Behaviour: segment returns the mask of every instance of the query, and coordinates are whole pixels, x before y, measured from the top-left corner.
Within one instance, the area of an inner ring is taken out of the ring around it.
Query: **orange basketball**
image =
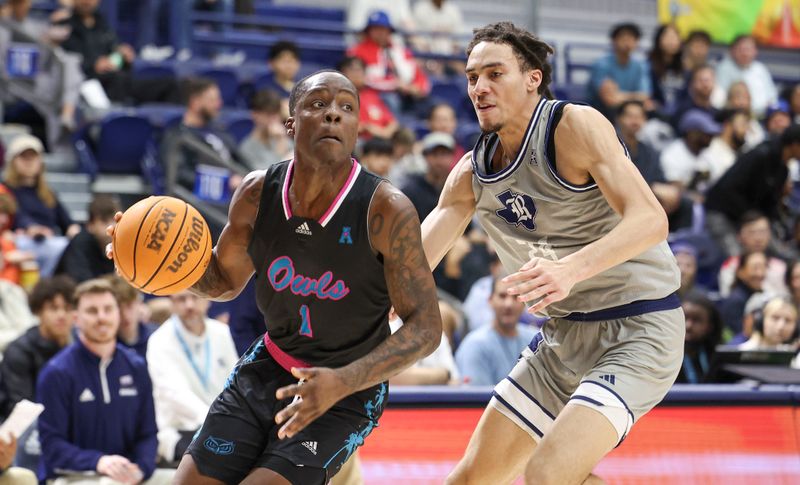
[[[123,215],[115,229],[113,240],[113,250],[114,262],[121,276],[135,287],[154,295],[168,295],[177,293],[196,283],[204,273],[210,261],[212,252],[211,236],[205,220],[195,208],[180,199],[163,196],[152,196],[134,204]]]

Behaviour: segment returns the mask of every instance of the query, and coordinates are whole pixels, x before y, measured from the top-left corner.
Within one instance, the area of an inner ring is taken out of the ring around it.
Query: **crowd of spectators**
[[[113,275],[113,264],[105,258],[106,228],[121,205],[115,196],[95,193],[83,225],[75,222],[47,181],[45,157],[63,133],[79,129],[84,120],[77,92],[85,80],[96,80],[112,102],[131,106],[151,101],[181,103],[185,110],[154,139],[165,177],[165,193],[183,198],[200,209],[217,235],[225,221],[227,202],[247,171],[267,168],[291,155],[293,142],[283,125],[289,114],[288,97],[302,69],[302,52],[293,42],[277,42],[264,57],[271,74],[260,81],[247,101],[253,128],[237,141],[221,121],[224,104],[219,85],[211,78],[138,78],[131,69],[137,53],[118,38],[98,10],[98,0],[80,0],[48,21],[29,19],[30,0],[8,0],[0,21],[0,50],[26,35],[54,59],[38,71],[27,96],[6,90],[0,97],[8,121],[29,107],[40,114],[46,129],[18,136],[4,147],[0,210],[0,409],[5,417],[24,398],[46,405],[35,430],[12,442],[18,461],[47,479],[87,472],[126,482],[166,480],[204,418],[207,407],[221,389],[237,358],[264,329],[251,282],[232,305],[211,305],[188,293],[149,300]],[[610,30],[610,52],[593,63],[585,98],[612,121],[631,158],[670,217],[670,241],[681,272],[680,296],[686,316],[685,360],[678,382],[697,383],[713,380],[714,354],[723,343],[741,350],[798,348],[798,306],[800,302],[800,84],[778,88],[758,55],[758,46],[748,34],[736,38],[720,61],[710,58],[711,37],[699,30],[682,39],[672,24],[657,28],[648,55],[640,55],[641,28],[626,22]],[[443,1],[353,1],[347,21],[357,35],[343,58],[330,60],[359,90],[361,123],[356,158],[371,171],[390,180],[410,198],[422,220],[434,208],[451,168],[472,146],[459,129],[461,107],[430,98],[431,81],[452,72],[461,45],[453,35],[465,31],[457,3]],[[474,221],[435,271],[444,325],[439,349],[391,381],[396,385],[493,385],[503,378],[544,323],[508,294],[498,257],[478,223]],[[417,60],[414,53],[421,50],[442,54],[443,61]],[[0,467],[7,451],[0,439]]]

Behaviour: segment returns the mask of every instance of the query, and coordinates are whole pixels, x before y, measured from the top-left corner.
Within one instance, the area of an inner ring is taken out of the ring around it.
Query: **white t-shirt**
[[[666,180],[672,182],[678,182],[686,186],[691,182],[696,172],[700,172],[708,170],[699,156],[693,154],[686,145],[683,139],[679,138],[667,145],[661,154],[660,163]]]
[[[430,32],[457,34],[465,31],[463,17],[460,8],[451,1],[444,2],[440,9],[435,7],[430,0],[420,0],[414,5],[413,16],[417,31],[425,33]],[[422,43],[431,52],[448,55],[454,53],[458,45],[452,38],[434,36],[422,38]]]
[[[715,137],[707,148],[701,152],[700,157],[702,166],[708,167],[710,177],[708,182],[709,186],[714,184],[732,166],[736,159],[737,153],[723,140],[719,137]]]

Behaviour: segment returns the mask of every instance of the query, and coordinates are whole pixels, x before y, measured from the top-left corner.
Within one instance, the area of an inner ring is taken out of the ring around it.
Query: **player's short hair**
[[[117,301],[117,296],[110,282],[101,278],[96,278],[85,281],[77,286],[74,293],[74,300],[77,304],[84,295],[99,294],[110,293]]]
[[[511,22],[506,21],[491,24],[473,30],[473,38],[467,48],[467,56],[469,56],[476,45],[482,42],[489,42],[509,45],[518,61],[522,71],[526,72],[532,69],[540,70],[542,74],[542,80],[537,92],[552,100],[553,96],[549,87],[552,81],[552,67],[547,60],[548,55],[554,54],[553,48],[545,42],[526,30],[519,28]]]
[[[290,93],[289,102],[289,112],[290,116],[294,116],[295,108],[297,101],[304,95],[308,88],[308,79],[319,74],[326,73],[335,73],[341,75],[350,85],[357,95],[358,91],[349,79],[343,74],[341,72],[334,69],[322,69],[304,77],[297,82]]]
[[[31,292],[28,299],[28,303],[32,313],[37,314],[41,312],[47,302],[53,301],[59,294],[69,306],[74,306],[74,300],[75,284],[71,278],[65,275],[59,275],[54,277],[41,279],[34,287]]]
[[[641,28],[636,24],[632,22],[623,22],[613,26],[609,34],[609,35],[612,40],[617,38],[620,35],[624,33],[628,33],[632,35],[637,39],[641,39],[642,33]]]
[[[297,45],[293,42],[289,41],[278,41],[270,48],[268,58],[271,61],[275,59],[283,53],[288,51],[294,57],[299,60],[300,56],[299,49]]]
[[[106,221],[112,219],[115,213],[121,209],[117,197],[109,194],[96,194],[90,204],[88,209],[90,221]]]

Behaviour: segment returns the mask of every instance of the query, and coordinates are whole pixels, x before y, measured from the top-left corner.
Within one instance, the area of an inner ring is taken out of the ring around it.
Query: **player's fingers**
[[[541,285],[517,296],[518,301],[525,302],[533,301],[543,297],[554,291],[554,288],[548,284],[544,284],[546,285]]]
[[[109,259],[113,259],[113,247],[112,243],[108,243],[106,246],[105,251],[106,257]]]
[[[292,418],[300,409],[303,404],[302,400],[291,404],[276,414],[275,419],[276,424],[282,424],[286,422]]]
[[[529,308],[528,312],[533,314],[538,312],[542,310],[552,303],[558,301],[562,299],[562,297],[558,297],[556,293],[551,293]]]
[[[545,275],[539,275],[532,278],[518,283],[508,288],[507,292],[512,295],[521,295],[534,290],[540,287],[550,285],[550,279]]]
[[[520,271],[528,270],[533,268],[536,267],[539,261],[539,258],[532,258],[532,259],[525,263],[520,269]]]
[[[283,437],[290,438],[301,431],[320,414],[309,409],[303,409],[292,417],[279,431],[279,439],[283,434]]]
[[[505,283],[515,283],[532,279],[540,275],[542,270],[538,267],[528,269],[519,271],[503,278],[502,281]]]
[[[302,388],[305,387],[300,383],[290,385],[280,388],[276,391],[276,399],[285,399],[292,398],[297,395],[303,396]]]
[[[123,215],[124,214],[120,211],[118,211],[114,214],[114,218],[115,222],[119,222],[121,219]]]

